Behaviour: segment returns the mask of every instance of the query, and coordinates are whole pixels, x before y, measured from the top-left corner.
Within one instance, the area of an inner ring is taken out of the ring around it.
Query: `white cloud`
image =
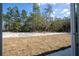
[[[68,17],[70,14],[70,10],[68,9],[62,9],[64,10],[60,10],[62,11],[60,12],[63,16]]]
[[[50,18],[51,17],[55,17],[54,14],[51,14]]]
[[[54,9],[55,12],[57,12],[61,11],[61,9]]]
[[[53,5],[56,5],[58,3],[53,3]]]
[[[61,11],[62,14],[68,12],[70,10],[66,9],[63,9],[62,13]]]
[[[54,14],[57,12],[53,11],[53,15]]]
[[[70,12],[67,12],[67,15],[70,15]]]
[[[70,11],[68,9],[64,9],[63,11],[64,13]]]
[[[67,9],[62,10],[65,12],[69,10]]]
[[[58,11],[58,9],[55,9],[55,11]]]
[[[70,14],[69,10],[68,12],[64,13],[63,15],[66,17],[68,17]]]

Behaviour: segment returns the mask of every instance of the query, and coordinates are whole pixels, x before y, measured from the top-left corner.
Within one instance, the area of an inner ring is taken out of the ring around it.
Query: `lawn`
[[[37,55],[45,52],[50,51],[56,50],[60,48],[69,46],[70,44],[70,34],[59,34],[61,35],[57,34],[59,35],[50,35],[42,36],[28,37],[26,37],[22,38],[24,37],[17,38],[19,37],[15,38],[17,37],[13,38],[4,38],[3,41],[3,55],[8,56],[13,56],[11,55],[15,56],[13,55],[18,56],[24,55],[23,56],[33,55]]]

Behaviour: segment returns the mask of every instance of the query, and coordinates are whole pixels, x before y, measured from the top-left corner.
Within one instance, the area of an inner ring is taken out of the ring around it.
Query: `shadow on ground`
[[[46,52],[41,54],[35,55],[36,56],[46,56],[53,53],[63,50],[70,48],[72,46],[66,46],[68,47],[63,47],[56,50]]]

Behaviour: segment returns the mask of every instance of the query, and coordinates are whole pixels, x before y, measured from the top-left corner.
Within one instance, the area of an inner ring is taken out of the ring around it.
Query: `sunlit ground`
[[[49,35],[41,36],[42,35],[38,36],[26,37],[19,37],[5,38],[3,40],[3,55],[17,55],[15,56],[20,55],[38,55],[45,52],[50,51],[56,50],[61,48],[64,47],[70,46],[70,34],[66,33],[64,34],[53,35]]]

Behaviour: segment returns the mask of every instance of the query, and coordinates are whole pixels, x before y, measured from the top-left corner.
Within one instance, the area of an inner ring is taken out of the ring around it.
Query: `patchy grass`
[[[53,35],[41,36],[31,37],[21,38],[23,37],[19,38],[7,38],[3,39],[3,55],[9,56],[7,55],[11,56],[9,55],[14,56],[14,55],[17,56],[24,55],[22,56],[28,55],[26,56],[31,55],[37,55],[45,52],[50,51],[56,50],[60,48],[69,46],[70,44],[70,36],[71,35],[67,34],[62,35],[64,34],[60,35]]]

